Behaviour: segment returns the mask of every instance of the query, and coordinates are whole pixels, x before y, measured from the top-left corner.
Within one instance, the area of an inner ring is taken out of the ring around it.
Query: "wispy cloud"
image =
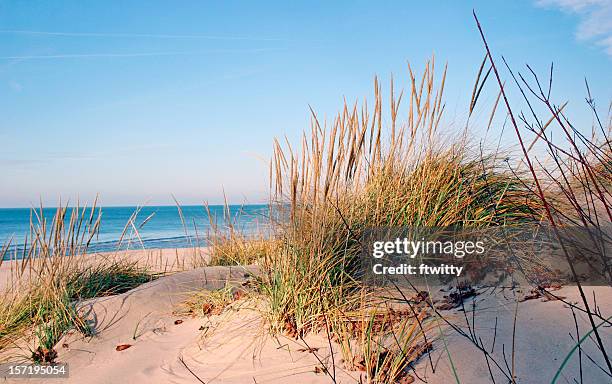
[[[229,36],[211,35],[189,34],[157,34],[123,33],[110,33],[88,32],[64,32],[46,31],[24,30],[0,30],[0,34],[36,35],[43,36],[87,37],[123,38],[145,38],[168,39],[191,39],[214,40],[236,40],[259,41],[287,41],[287,39],[266,37],[244,36]]]
[[[537,4],[544,7],[553,8],[558,8],[564,12],[577,15],[579,18],[579,23],[576,33],[577,38],[584,41],[591,41],[602,47],[607,54],[612,57],[612,0],[538,0]]]
[[[285,50],[287,48],[256,48],[252,49],[224,49],[201,51],[181,51],[159,52],[127,53],[98,53],[60,54],[38,55],[24,55],[0,56],[0,60],[25,60],[48,59],[62,59],[85,58],[123,58],[138,57],[163,56],[201,55],[231,53],[258,53]]]

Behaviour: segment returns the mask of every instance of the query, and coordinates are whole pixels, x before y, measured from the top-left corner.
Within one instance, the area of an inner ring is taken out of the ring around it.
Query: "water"
[[[210,219],[204,206],[181,206],[185,226],[181,220],[178,208],[174,206],[150,206],[142,207],[133,222],[139,234],[129,224],[121,244],[119,241],[132,215],[137,211],[137,207],[101,207],[101,223],[99,231],[89,249],[93,252],[111,251],[120,248],[176,248],[206,245],[206,237],[211,228]],[[29,233],[32,210],[27,208],[0,208],[0,245],[11,241],[12,248],[23,249],[25,240]],[[266,227],[268,211],[268,205],[229,206],[231,222],[247,234]],[[227,227],[228,221],[224,214],[224,205],[209,206],[213,220],[221,228]],[[49,226],[57,209],[45,208],[42,213]],[[86,209],[86,217],[89,217],[90,209]],[[66,216],[70,217],[71,208]],[[34,215],[33,222],[38,222]]]

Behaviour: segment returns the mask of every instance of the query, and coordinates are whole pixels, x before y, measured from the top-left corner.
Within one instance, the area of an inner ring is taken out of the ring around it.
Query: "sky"
[[[268,191],[268,162],[274,137],[286,137],[294,143],[309,123],[311,106],[323,119],[331,119],[345,98],[350,102],[372,96],[373,78],[378,74],[386,85],[392,73],[398,87],[406,85],[407,61],[418,70],[433,53],[439,67],[447,63],[445,124],[459,126],[465,118],[473,81],[485,53],[471,13],[476,10],[497,61],[503,55],[511,66],[524,70],[526,62],[545,74],[553,61],[555,70],[553,98],[568,102],[578,124],[591,125],[592,117],[584,104],[584,78],[589,79],[592,94],[605,113],[612,96],[612,0],[474,1],[297,2],[277,1],[258,2],[150,1],[0,1],[0,207],[27,207],[40,204],[55,205],[59,200],[89,202],[98,194],[102,205],[172,204],[172,193],[182,204],[220,203],[225,195],[232,204],[265,202]]]

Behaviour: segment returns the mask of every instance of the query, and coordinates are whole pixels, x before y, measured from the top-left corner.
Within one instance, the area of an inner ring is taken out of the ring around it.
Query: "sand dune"
[[[330,378],[314,372],[315,366],[321,365],[313,354],[298,350],[307,348],[304,343],[282,336],[275,338],[266,335],[261,312],[254,306],[244,305],[240,310],[232,311],[208,319],[183,317],[173,313],[188,293],[198,289],[216,289],[224,287],[227,282],[245,281],[245,273],[254,268],[230,267],[206,267],[164,277],[121,295],[91,300],[86,306],[99,333],[90,340],[76,334],[69,334],[58,343],[58,361],[69,362],[70,378],[60,381],[70,383],[197,383],[194,373],[205,382],[234,383],[254,382],[267,383],[303,382],[308,383],[328,383]],[[308,344],[324,348],[328,341],[318,335],[306,339]],[[343,382],[356,382],[358,374],[337,372]],[[130,348],[120,351],[115,350],[118,344],[131,344]],[[322,352],[321,357],[326,364],[329,359],[329,353]]]

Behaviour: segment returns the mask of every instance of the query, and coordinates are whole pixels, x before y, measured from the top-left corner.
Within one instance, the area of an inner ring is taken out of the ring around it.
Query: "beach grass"
[[[322,313],[324,307],[341,307],[354,304],[351,293],[358,292],[358,283],[351,274],[360,250],[359,240],[366,228],[410,226],[449,227],[481,227],[525,224],[541,219],[541,205],[521,179],[504,165],[503,156],[471,150],[467,135],[445,138],[437,131],[443,108],[441,100],[446,72],[436,89],[433,61],[428,63],[419,82],[411,70],[412,87],[409,95],[408,122],[400,122],[396,120],[402,97],[390,99],[390,116],[383,116],[381,86],[376,82],[373,112],[369,112],[368,106],[344,105],[330,129],[324,129],[315,114],[309,137],[304,135],[301,152],[296,153],[289,144],[284,148],[276,141],[271,174],[277,198],[284,203],[276,206],[289,208],[284,216],[290,219],[279,228],[281,250],[266,260],[269,279],[266,283],[272,299],[275,322],[290,322],[299,329],[305,328]]]
[[[426,344],[425,329],[418,318],[427,315],[417,313],[393,324],[384,331],[373,328],[372,317],[359,333],[352,327],[346,327],[346,313],[351,313],[377,300],[375,294],[364,288],[356,274],[359,266],[360,239],[367,228],[411,226],[434,227],[482,227],[524,225],[540,221],[543,216],[543,203],[532,193],[532,185],[522,178],[523,174],[509,168],[501,152],[486,153],[472,146],[467,133],[446,137],[438,128],[444,108],[442,98],[446,70],[441,73],[441,81],[436,84],[435,65],[431,60],[418,80],[410,69],[411,89],[395,98],[392,83],[389,107],[383,108],[382,86],[375,80],[373,107],[365,103],[361,106],[345,104],[330,126],[320,121],[313,111],[311,131],[304,133],[299,152],[288,142],[275,141],[270,171],[274,216],[285,219],[274,223],[273,241],[277,246],[264,252],[260,290],[269,302],[268,318],[273,332],[282,332],[298,338],[309,332],[326,330],[341,346],[345,361],[353,362],[358,355],[371,382],[395,381],[410,363],[420,356],[416,351]],[[407,122],[397,120],[404,99],[408,99]],[[377,315],[391,314],[388,309]]]
[[[369,382],[394,382],[406,374],[406,368],[428,350],[432,337],[426,308],[391,324],[387,328],[376,325],[381,316],[392,317],[393,310],[379,308],[375,316],[363,309],[381,298],[363,287],[355,274],[361,249],[360,238],[366,228],[411,226],[487,228],[558,223],[600,228],[609,218],[611,174],[609,127],[600,126],[603,137],[589,139],[578,135],[567,121],[569,149],[564,153],[543,130],[535,137],[550,148],[549,158],[556,167],[540,162],[536,171],[522,159],[510,166],[509,154],[497,149],[488,152],[474,145],[466,130],[458,135],[445,136],[438,128],[444,108],[441,100],[445,79],[445,69],[436,85],[433,60],[418,80],[410,68],[411,87],[408,96],[407,121],[397,121],[404,93],[395,98],[392,83],[387,117],[383,112],[382,89],[376,80],[373,106],[345,104],[329,127],[313,113],[311,130],[302,136],[301,150],[297,150],[288,142],[275,141],[270,170],[273,216],[284,219],[272,223],[271,245],[251,252],[241,237],[234,234],[232,248],[223,243],[218,252],[243,254],[244,250],[256,254],[263,271],[259,289],[268,302],[268,319],[272,330],[298,338],[309,332],[324,332],[340,346],[346,367],[366,371]],[[479,72],[471,105],[472,111],[478,100],[476,90],[484,87]]]
[[[91,209],[59,207],[52,218],[44,218],[42,209],[33,211],[30,233],[26,245],[20,253],[7,254],[10,250],[6,246],[0,260],[8,256],[11,261],[11,280],[0,296],[0,350],[15,348],[20,350],[29,349],[33,360],[39,362],[52,362],[55,358],[54,346],[67,331],[74,330],[86,336],[91,336],[96,332],[80,306],[83,300],[125,292],[158,276],[131,261],[110,257],[83,257],[87,252],[89,243],[95,238],[101,218],[94,205]]]

